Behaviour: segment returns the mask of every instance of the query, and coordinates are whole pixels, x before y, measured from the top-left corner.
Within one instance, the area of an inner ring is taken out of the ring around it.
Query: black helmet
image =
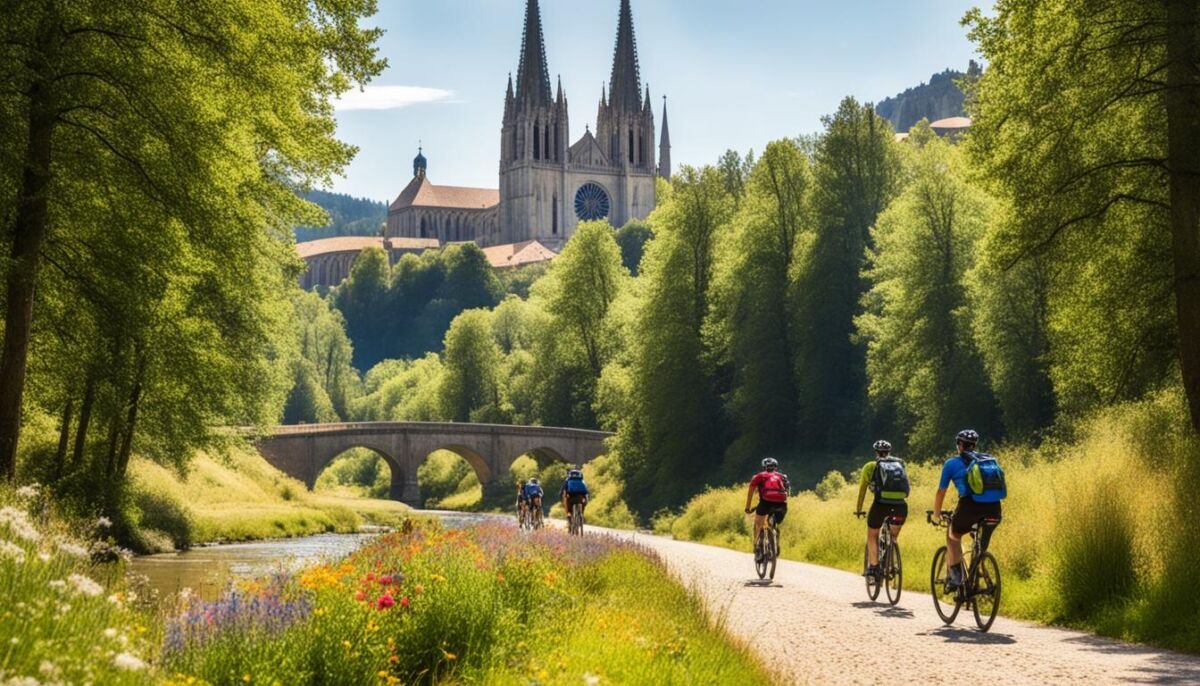
[[[767,470],[774,470],[778,468],[778,462],[775,458],[767,457],[762,460],[762,467]]]
[[[972,446],[978,444],[979,436],[977,432],[971,429],[966,429],[959,432],[956,436],[956,442],[960,442],[965,445]]]
[[[877,440],[873,445],[873,449],[877,452],[890,453],[892,449],[892,445],[888,441],[884,440]]]
[[[531,477],[529,480],[529,484],[534,485],[539,485],[539,479],[536,477]]]

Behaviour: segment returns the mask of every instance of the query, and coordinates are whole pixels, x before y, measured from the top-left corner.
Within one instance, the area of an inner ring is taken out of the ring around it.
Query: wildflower
[[[251,678],[250,674],[247,673],[243,675],[242,680],[245,683],[249,683],[251,682]]]
[[[435,581],[444,583],[448,580],[444,576],[437,574],[432,574],[431,579]]]
[[[377,605],[378,609],[383,610],[392,607],[395,603],[393,596],[388,593],[386,593],[378,598]]]
[[[40,540],[41,536],[29,519],[28,515],[23,511],[13,507],[0,508],[0,523],[5,525],[19,538],[33,542]]]
[[[36,483],[33,483],[16,489],[16,494],[18,497],[27,499],[36,497],[38,495],[40,486]]]
[[[420,595],[424,593],[424,585],[418,584],[413,588],[414,595]]]
[[[48,660],[42,660],[39,665],[39,672],[47,676],[54,677],[59,671],[59,666]]]
[[[583,676],[585,686],[596,686],[600,681],[600,676],[589,673],[585,673]]]
[[[345,649],[349,650],[352,646],[352,644],[347,640],[342,640],[342,645]]]
[[[112,639],[117,637],[118,631],[114,628],[110,627],[105,629],[103,633],[105,637]]]
[[[7,541],[0,541],[0,558],[10,558],[18,562],[22,562],[25,557],[25,550],[19,546]]]
[[[91,597],[99,596],[104,590],[102,586],[90,578],[80,574],[71,574],[67,579],[75,588],[78,592]]]
[[[405,596],[400,599],[400,604],[402,608],[406,610],[410,608],[410,601],[409,597]]]
[[[95,524],[96,528],[108,528],[112,526],[112,521],[108,517],[102,516],[96,520]]]
[[[52,580],[47,583],[51,588],[60,591],[66,589],[66,582],[63,580]]]
[[[38,559],[43,562],[49,562],[52,556],[46,552],[42,551],[38,553]]]
[[[393,577],[390,575],[384,575],[379,577],[379,581],[380,585],[386,586],[393,583]]]
[[[113,661],[114,665],[120,669],[131,671],[139,671],[147,667],[146,663],[139,658],[127,652],[121,652],[114,657]]]
[[[442,648],[443,655],[446,660],[451,661],[457,660],[457,656],[453,653],[449,652]]]
[[[359,589],[354,595],[355,600],[361,602],[365,600],[365,593]]]
[[[89,556],[89,552],[87,548],[71,542],[60,542],[58,548],[62,552],[75,557],[85,558]]]

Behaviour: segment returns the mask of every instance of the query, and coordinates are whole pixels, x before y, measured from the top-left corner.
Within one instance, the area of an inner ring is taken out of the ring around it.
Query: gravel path
[[[773,584],[758,581],[751,554],[650,535],[589,527],[589,532],[603,532],[629,539],[659,552],[682,581],[702,594],[709,607],[735,637],[752,645],[783,684],[948,682],[975,674],[982,683],[1012,684],[1107,683],[1200,684],[1200,658],[1000,617],[986,635],[976,630],[972,616],[964,610],[953,627],[945,627],[936,614],[929,595],[905,590],[897,607],[868,601],[862,578],[839,570],[798,562],[780,561]]]

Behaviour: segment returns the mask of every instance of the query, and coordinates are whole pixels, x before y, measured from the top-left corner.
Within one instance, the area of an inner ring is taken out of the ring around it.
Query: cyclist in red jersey
[[[790,485],[786,475],[778,471],[778,461],[769,457],[762,461],[763,471],[757,474],[751,479],[748,490],[745,511],[748,515],[752,511],[751,504],[755,493],[759,493],[759,504],[753,509],[755,516],[752,544],[756,543],[765,524],[767,515],[773,513],[777,524],[782,523],[787,511],[787,500],[790,489]],[[757,562],[759,553],[756,545],[754,545]]]

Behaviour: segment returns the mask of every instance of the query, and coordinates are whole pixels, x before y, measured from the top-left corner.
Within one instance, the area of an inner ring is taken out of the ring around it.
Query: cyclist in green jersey
[[[899,521],[891,526],[892,539],[896,541],[908,512],[906,500],[909,489],[908,481],[903,462],[891,455],[892,446],[887,440],[879,440],[874,443],[875,457],[863,466],[860,477],[860,486],[855,515],[863,516],[862,508],[868,487],[875,495],[870,510],[866,513],[868,530],[867,543],[868,568],[864,575],[879,575],[878,546],[880,530],[889,517]]]

